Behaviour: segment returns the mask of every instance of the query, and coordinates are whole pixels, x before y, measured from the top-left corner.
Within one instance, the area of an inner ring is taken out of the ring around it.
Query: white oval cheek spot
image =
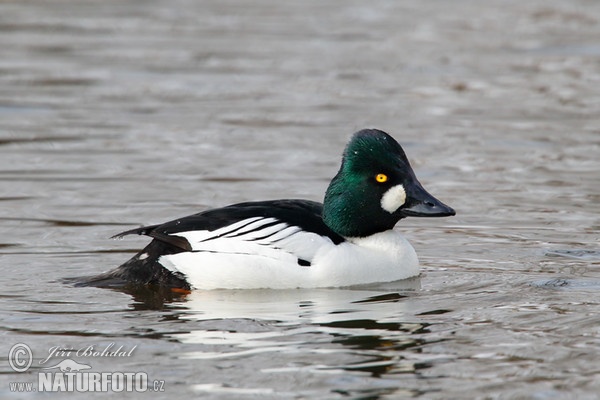
[[[406,199],[406,193],[402,184],[391,187],[391,188],[386,191],[382,197],[381,202],[381,206],[386,212],[393,213],[405,203]]]

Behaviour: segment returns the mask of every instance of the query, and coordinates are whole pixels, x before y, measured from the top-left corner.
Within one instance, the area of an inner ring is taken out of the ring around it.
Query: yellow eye
[[[387,181],[388,180],[388,176],[382,173],[376,175],[375,180],[379,183],[383,183]]]

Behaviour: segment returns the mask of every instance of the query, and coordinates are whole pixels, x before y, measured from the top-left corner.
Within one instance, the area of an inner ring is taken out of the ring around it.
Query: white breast
[[[419,265],[416,253],[411,244],[400,234],[392,229],[363,238],[348,238],[347,241],[318,253],[314,260],[315,272],[314,280],[320,284],[313,287],[346,286],[380,282],[387,282],[409,278],[419,274]]]

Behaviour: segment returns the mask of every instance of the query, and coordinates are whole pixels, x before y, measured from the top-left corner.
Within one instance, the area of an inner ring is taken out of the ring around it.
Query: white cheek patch
[[[393,213],[399,209],[405,203],[406,199],[406,193],[404,188],[401,184],[392,187],[386,191],[382,197],[381,202],[381,206],[386,212]]]

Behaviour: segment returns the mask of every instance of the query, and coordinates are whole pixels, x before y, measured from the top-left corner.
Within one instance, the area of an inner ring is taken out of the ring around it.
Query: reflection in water
[[[120,288],[111,289],[119,292],[123,292],[131,295],[134,301],[132,304],[133,310],[159,310],[186,309],[185,307],[176,305],[176,302],[185,302],[187,294],[182,292],[174,291],[169,288],[159,286],[136,284],[129,283]]]
[[[545,254],[551,257],[561,257],[570,258],[578,260],[593,260],[600,261],[600,250],[583,249],[565,250],[560,249],[556,250],[548,250]]]
[[[329,363],[280,368],[268,368],[271,372],[296,369],[315,372],[338,371],[342,370],[366,373],[373,377],[380,377],[385,374],[414,373],[431,365],[427,361],[410,359],[400,354],[407,351],[418,353],[418,348],[428,343],[429,323],[402,321],[415,318],[404,312],[420,283],[419,278],[396,283],[396,291],[369,290],[364,288],[347,289],[265,290],[228,290],[194,291],[186,295],[174,293],[167,289],[129,286],[123,289],[134,296],[134,309],[178,309],[177,319],[184,321],[195,321],[194,325],[187,324],[189,331],[173,333],[169,337],[183,343],[195,344],[194,350],[178,355],[183,360],[210,360],[239,359],[257,355],[308,354],[328,354]],[[209,390],[207,386],[199,386],[196,390]],[[338,362],[350,356],[348,363]]]

